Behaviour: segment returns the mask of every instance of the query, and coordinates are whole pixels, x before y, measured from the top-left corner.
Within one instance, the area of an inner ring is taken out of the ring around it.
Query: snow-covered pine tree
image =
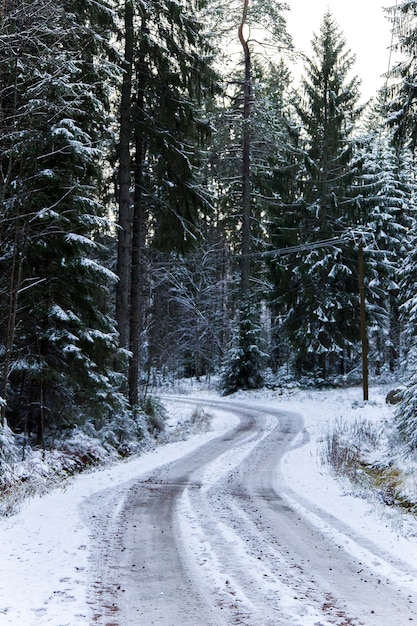
[[[415,153],[417,146],[417,60],[416,56],[417,34],[417,0],[400,0],[387,10],[392,23],[392,30],[394,38],[393,45],[394,51],[399,51],[399,59],[390,70],[389,75],[390,79],[388,93],[390,97],[388,122],[394,131],[394,140],[396,144],[408,147]]]
[[[0,44],[1,107],[0,130],[2,190],[1,219],[2,238],[1,275],[3,295],[1,324],[3,328],[3,385],[7,401],[7,416],[14,429],[37,432],[37,442],[42,444],[46,427],[70,426],[79,421],[107,418],[110,411],[123,409],[123,401],[118,392],[120,376],[114,368],[118,359],[117,334],[110,315],[111,289],[116,277],[98,262],[99,237],[109,226],[100,200],[101,159],[109,127],[107,89],[116,74],[108,56],[110,36],[114,29],[113,14],[105,0],[72,3],[65,0],[23,0],[2,15],[2,36]]]
[[[397,409],[395,415],[396,426],[407,447],[414,452],[417,448],[417,292],[415,279],[417,268],[417,208],[414,204],[413,226],[409,236],[410,250],[401,272],[401,281],[400,286],[402,294],[403,303],[401,307],[401,314],[404,322],[406,343],[408,348],[407,352],[406,365],[404,369],[405,380],[402,400]]]
[[[349,361],[354,355],[356,343],[359,339],[357,257],[352,244],[344,243],[335,246],[319,247],[310,244],[344,236],[358,221],[357,206],[352,195],[352,187],[357,171],[352,132],[361,112],[358,105],[359,85],[357,77],[349,78],[355,58],[346,47],[346,40],[328,11],[324,16],[320,31],[312,40],[312,56],[306,59],[304,79],[297,109],[304,136],[304,166],[298,181],[300,193],[297,209],[291,212],[297,242],[305,248],[291,258],[289,268],[291,275],[278,299],[282,307],[282,329],[296,355],[296,365],[299,373],[312,374],[320,379],[344,372]]]
[[[417,71],[416,56],[417,30],[417,2],[413,0],[401,0],[388,10],[393,25],[394,49],[400,52],[399,59],[391,69],[388,93],[390,97],[388,123],[394,133],[394,143],[397,148],[408,147],[413,154],[413,167],[409,170],[410,180],[414,185],[415,173],[415,158],[417,147]],[[403,399],[396,413],[396,418],[398,429],[408,446],[414,450],[417,446],[417,422],[416,417],[417,395],[417,383],[416,300],[415,278],[416,266],[416,223],[413,215],[413,224],[408,234],[409,252],[402,271],[401,294],[404,303],[401,309],[409,350],[407,358],[407,372]]]
[[[207,176],[222,222],[233,252],[237,254],[245,247],[256,253],[264,248],[266,235],[265,222],[265,212],[277,199],[276,188],[279,168],[283,163],[289,122],[285,118],[282,100],[291,80],[290,73],[283,60],[277,53],[292,46],[286,29],[285,16],[286,5],[278,2],[261,2],[257,0],[250,0],[245,15],[249,51],[250,79],[249,116],[245,118],[244,76],[245,60],[238,38],[238,28],[242,18],[243,2],[234,0],[222,8],[223,24],[222,34],[228,45],[224,50],[234,50],[225,61],[223,72],[224,97],[217,111],[216,130],[212,143]],[[249,243],[243,243],[242,170],[244,132],[246,129],[249,141],[249,188],[250,194]],[[256,273],[256,263],[252,262],[254,275]],[[240,60],[239,64],[234,63],[238,53]]]
[[[147,273],[146,267],[149,245],[168,252],[173,249],[182,252],[195,243],[198,236],[198,224],[199,212],[205,201],[198,178],[202,147],[211,127],[207,112],[207,104],[214,95],[216,75],[212,67],[212,52],[209,35],[201,16],[207,2],[175,3],[168,0],[158,0],[148,3],[125,2],[125,28],[131,45],[126,47],[126,68],[131,74],[131,84],[124,83],[124,105],[129,102],[129,110],[122,106],[122,126],[125,119],[123,140],[124,154],[124,200],[119,203],[119,222],[125,233],[129,229],[132,239],[130,258],[118,265],[122,272],[118,300],[118,325],[129,329],[126,337],[132,354],[129,371],[129,399],[132,407],[138,403],[142,335],[144,327]],[[126,200],[130,180],[134,180],[133,209],[131,222],[129,204]],[[123,300],[122,285],[130,285],[130,303],[127,311]],[[129,144],[134,148],[127,155]]]
[[[264,341],[263,333],[264,329],[262,322],[261,308],[259,304],[247,300],[242,303],[230,347],[225,357],[219,384],[220,390],[226,395],[242,390],[258,389],[264,385],[264,372],[266,367],[268,356],[263,349]]]
[[[415,186],[413,180],[412,153],[406,148],[392,146],[392,132],[385,128],[385,106],[379,102],[370,112],[361,138],[359,152],[362,160],[361,175],[357,182],[361,196],[362,218],[364,229],[368,232],[367,245],[365,249],[367,294],[367,321],[370,344],[370,356],[377,375],[384,367],[394,372],[400,355],[400,316],[399,309],[401,302],[400,273],[410,247],[408,233],[413,222]]]
[[[284,150],[283,143],[286,127],[278,111],[277,93],[281,90],[280,82],[290,78],[283,64],[276,62],[276,52],[291,45],[284,17],[286,7],[283,3],[254,1],[247,2],[230,2],[225,10],[230,17],[223,22],[228,26],[223,32],[239,49],[241,63],[230,77],[230,62],[225,93],[224,106],[219,113],[219,131],[213,144],[213,156],[210,163],[213,186],[230,244],[235,256],[235,275],[239,284],[234,296],[241,336],[237,341],[240,346],[246,345],[245,335],[252,326],[253,320],[250,301],[256,309],[265,296],[264,289],[260,288],[264,264],[254,260],[253,253],[264,250],[267,238],[266,217],[267,208],[278,198],[274,190],[276,170],[281,165]],[[249,354],[236,358],[236,349],[233,344],[225,359],[229,364],[229,379],[234,378],[235,382],[241,381],[245,387],[249,384],[246,372]],[[249,368],[252,372],[251,380],[260,382],[263,376],[252,375],[259,363],[255,358]],[[245,314],[252,315],[246,321]]]

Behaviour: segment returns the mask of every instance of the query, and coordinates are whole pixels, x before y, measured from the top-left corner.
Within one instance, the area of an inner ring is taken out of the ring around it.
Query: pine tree
[[[132,406],[138,403],[141,343],[141,336],[144,326],[145,297],[147,276],[146,267],[146,250],[151,245],[165,252],[174,249],[183,252],[198,239],[198,226],[199,212],[205,202],[197,176],[201,160],[201,150],[205,139],[210,130],[210,124],[205,109],[215,90],[215,74],[211,65],[211,45],[200,15],[206,2],[192,3],[188,6],[164,0],[151,3],[126,4],[127,19],[126,30],[131,42],[126,48],[126,73],[123,104],[130,103],[130,110],[121,109],[126,122],[122,136],[124,178],[123,197],[119,204],[119,222],[128,243],[131,235],[130,258],[119,265],[121,282],[117,304],[119,328],[128,328],[129,338],[123,333],[124,341],[128,340],[131,354],[129,373],[129,399]],[[132,222],[128,217],[127,186],[133,179]],[[128,310],[123,297],[126,285],[130,285],[130,297]],[[132,75],[131,85],[126,83]],[[131,150],[127,155],[128,142]],[[123,245],[126,252],[126,240]]]
[[[393,49],[400,52],[399,60],[390,71],[389,76],[390,80],[388,93],[390,97],[388,124],[394,129],[394,144],[408,147],[414,152],[417,148],[417,69],[415,52],[417,40],[417,2],[413,0],[400,0],[396,5],[387,10],[392,21],[392,30],[394,38]]]
[[[388,10],[393,23],[394,49],[400,52],[400,60],[395,64],[390,73],[390,86],[387,93],[390,97],[388,124],[393,130],[395,147],[399,153],[406,147],[413,153],[412,165],[404,171],[411,186],[415,188],[415,157],[417,145],[417,70],[415,53],[417,37],[417,3],[413,0],[403,0]],[[401,310],[405,331],[405,340],[408,347],[405,388],[402,401],[396,413],[397,428],[410,449],[415,450],[417,443],[416,401],[417,396],[416,355],[417,355],[415,306],[416,302],[415,281],[416,260],[415,256],[416,236],[415,206],[412,200],[410,214],[412,225],[408,233],[409,250],[401,274],[402,279],[400,287],[403,303]],[[415,198],[415,189],[411,199]]]
[[[225,228],[238,261],[234,269],[238,286],[235,297],[240,338],[236,340],[241,349],[247,342],[246,333],[252,334],[252,312],[249,302],[259,307],[264,294],[258,287],[262,276],[262,265],[254,261],[253,254],[262,250],[266,246],[267,231],[264,224],[266,208],[277,198],[270,182],[279,160],[279,153],[283,151],[282,144],[283,126],[273,103],[272,88],[268,94],[263,83],[287,79],[288,75],[282,65],[276,66],[272,59],[271,50],[276,54],[277,49],[290,45],[284,18],[285,6],[279,3],[246,2],[242,3],[231,3],[231,9],[238,34],[242,62],[226,95],[230,98],[230,106],[223,108],[219,137],[221,144],[213,146],[212,172],[214,176],[214,188],[218,192],[220,211],[225,217]],[[236,349],[234,344],[225,358],[230,365],[228,376],[246,387],[249,383],[249,370],[251,385],[262,382],[261,372],[255,375],[255,370],[263,360],[253,359],[245,350],[238,359]],[[256,347],[250,343],[252,357]]]
[[[416,316],[417,306],[417,297],[415,279],[417,264],[417,231],[416,208],[414,207],[413,227],[409,234],[410,240],[410,250],[401,273],[401,281],[400,285],[403,297],[403,304],[400,308],[406,330],[404,334],[408,349],[406,362],[404,388],[402,395],[402,400],[395,414],[395,421],[398,432],[409,450],[415,451],[417,447],[417,334],[417,320]]]
[[[293,223],[285,225],[294,228],[294,235],[301,248],[299,253],[291,257],[288,266],[290,274],[284,290],[277,297],[283,316],[282,329],[297,355],[297,368],[300,373],[313,373],[321,379],[344,371],[358,340],[358,312],[357,258],[352,246],[342,242],[333,246],[321,246],[320,242],[344,237],[359,220],[357,204],[352,196],[352,185],[358,172],[358,165],[355,159],[352,131],[362,109],[358,106],[358,78],[348,78],[354,61],[341,32],[328,11],[324,17],[319,34],[314,36],[312,42],[312,56],[306,59],[305,76],[302,82],[303,90],[297,109],[304,136],[304,166],[298,179],[299,199],[291,213]]]
[[[234,54],[233,61],[238,53],[240,62],[232,71],[226,62],[224,81],[225,86],[223,104],[219,109],[210,162],[209,178],[224,226],[234,252],[244,254],[258,252],[265,246],[266,231],[263,224],[266,210],[276,199],[274,177],[284,149],[283,143],[287,125],[279,111],[280,91],[286,89],[290,80],[290,74],[279,55],[283,48],[291,48],[291,41],[286,29],[284,4],[251,0],[247,3],[233,1],[224,11],[228,41],[232,41],[238,51]],[[258,266],[252,261],[247,264],[243,273],[256,275]],[[244,33],[243,48],[238,39],[238,32],[242,29]],[[241,262],[236,269],[241,273],[243,269]],[[248,276],[242,281],[248,283]]]
[[[259,305],[247,300],[242,303],[234,334],[232,338],[231,346],[227,353],[219,384],[221,390],[226,396],[241,389],[245,390],[258,389],[264,385],[264,372],[268,357],[263,348],[263,330]]]
[[[5,340],[3,359],[3,388],[7,397],[7,415],[12,426],[21,430],[36,430],[38,444],[43,442],[45,429],[51,425],[71,426],[76,421],[105,418],[110,410],[123,410],[123,400],[118,396],[119,376],[114,369],[118,356],[116,331],[109,310],[110,295],[115,276],[99,262],[100,248],[99,239],[108,226],[100,196],[101,161],[109,124],[107,87],[114,78],[114,67],[108,58],[110,35],[114,28],[112,11],[105,2],[89,2],[75,6],[63,0],[52,4],[43,0],[21,3],[4,16],[0,54],[1,78],[2,191],[2,282],[8,308],[3,307],[2,323]]]
[[[409,249],[408,233],[412,224],[412,217],[414,210],[414,184],[412,180],[412,154],[408,149],[392,146],[392,132],[385,128],[385,105],[381,108],[381,102],[377,104],[366,124],[366,129],[361,139],[360,151],[362,162],[362,169],[358,184],[362,200],[363,226],[368,233],[366,253],[367,295],[367,314],[372,357],[377,375],[384,366],[393,371],[397,368],[400,354],[400,316],[401,292],[399,282],[399,276]]]

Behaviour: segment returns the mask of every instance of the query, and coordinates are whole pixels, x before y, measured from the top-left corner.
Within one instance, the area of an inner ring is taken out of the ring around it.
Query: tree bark
[[[5,353],[3,365],[3,384],[2,395],[5,402],[7,400],[8,390],[8,384],[10,371],[11,357],[14,344],[15,331],[16,327],[16,318],[18,302],[18,292],[21,282],[22,260],[18,250],[17,225],[16,232],[10,281],[9,294],[9,301],[7,323],[7,334],[5,338]],[[0,413],[1,419],[1,424],[5,427],[6,421],[6,404],[2,404]]]
[[[125,38],[124,71],[121,94],[120,121],[119,168],[119,217],[117,274],[119,279],[117,287],[116,300],[116,317],[120,339],[120,347],[127,349],[129,345],[129,301],[131,254],[131,161],[130,150],[132,103],[132,73],[134,49],[134,35],[133,24],[134,12],[131,0],[126,0],[125,5]]]
[[[360,303],[361,342],[362,348],[362,376],[363,396],[363,400],[366,401],[369,399],[368,379],[368,344],[366,328],[366,306],[365,293],[364,270],[363,242],[359,241],[359,281]]]
[[[145,91],[147,72],[144,47],[142,39],[139,52],[137,67],[137,99],[135,104],[134,119],[135,157],[134,166],[134,196],[132,230],[130,313],[130,347],[131,355],[129,371],[129,399],[131,407],[137,406],[139,402],[139,384],[141,341],[141,335],[143,330],[144,308],[145,260],[144,252],[146,237],[146,214],[143,202],[143,165],[145,154],[145,144],[143,134],[143,119],[145,103]],[[146,30],[145,21],[142,20],[142,33]]]
[[[251,91],[251,60],[248,39],[244,31],[246,25],[247,13],[249,0],[244,0],[244,6],[242,18],[238,33],[240,41],[243,47],[245,68],[243,99],[243,126],[242,149],[242,240],[241,281],[241,289],[242,297],[248,294],[250,277],[250,251],[251,227],[250,220],[251,216],[250,197],[250,132],[249,125],[250,121]]]

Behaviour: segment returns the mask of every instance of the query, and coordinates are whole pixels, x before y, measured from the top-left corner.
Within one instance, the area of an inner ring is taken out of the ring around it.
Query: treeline
[[[40,446],[48,436],[86,423],[97,429],[122,415],[131,419],[143,409],[148,387],[168,378],[219,375],[224,393],[260,386],[268,379],[291,378],[318,385],[359,379],[361,363],[358,273],[358,248],[364,247],[370,371],[376,376],[398,371],[406,361],[411,365],[401,427],[414,446],[415,356],[415,236],[416,71],[413,58],[417,34],[417,2],[403,2],[388,11],[401,61],[394,65],[370,105],[360,105],[360,80],[355,76],[354,57],[331,13],[326,13],[305,62],[301,84],[296,86],[290,71],[294,52],[285,22],[285,5],[273,1],[131,0],[116,4],[109,0],[4,0],[0,7],[0,335],[2,422],[17,433],[33,434]]]

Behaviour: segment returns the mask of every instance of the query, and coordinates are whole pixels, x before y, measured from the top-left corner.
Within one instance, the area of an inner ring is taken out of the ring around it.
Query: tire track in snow
[[[119,586],[113,615],[103,613],[94,623],[119,626],[142,625],[175,626],[179,620],[185,626],[219,626],[237,624],[249,626],[384,626],[403,625],[417,617],[409,598],[400,588],[380,578],[342,544],[340,527],[333,530],[331,519],[317,510],[308,510],[282,481],[278,464],[304,426],[300,415],[233,402],[187,400],[177,397],[177,402],[216,407],[240,415],[241,425],[179,460],[160,468],[147,477],[134,482],[116,506],[118,513],[101,518],[101,524],[107,519],[107,565],[102,577],[104,593]],[[359,542],[361,537],[354,536],[350,541]],[[372,548],[366,558],[372,559]]]

